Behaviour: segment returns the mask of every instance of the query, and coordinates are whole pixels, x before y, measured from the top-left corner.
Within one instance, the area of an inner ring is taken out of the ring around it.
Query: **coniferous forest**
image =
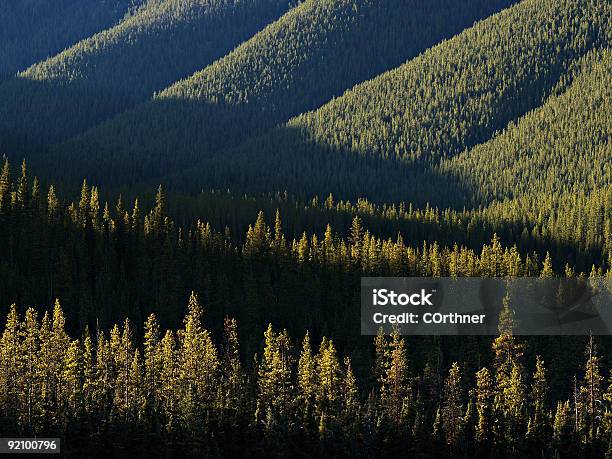
[[[361,277],[490,278],[608,278],[612,283],[612,3],[597,0],[0,0],[0,441],[4,438],[58,438],[65,457],[473,457],[612,458],[612,339],[608,336],[523,336],[511,306],[504,302],[495,336],[403,336],[397,327],[391,334],[361,335]]]

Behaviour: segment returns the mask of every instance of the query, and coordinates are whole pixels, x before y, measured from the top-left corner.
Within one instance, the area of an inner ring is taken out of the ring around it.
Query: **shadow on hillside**
[[[42,146],[61,140],[64,134],[76,133],[130,104],[127,98],[114,99],[101,94],[79,93],[77,106],[82,108],[82,113],[66,110],[61,105],[62,97],[76,97],[75,88],[61,88],[20,80],[9,83],[15,88],[12,106],[21,105],[24,109],[6,115],[25,117],[2,126],[0,148],[18,160],[26,156],[35,173],[50,180],[78,186],[84,178],[101,188],[132,193],[156,188],[160,182],[180,192],[197,193],[202,190],[221,189],[251,193],[286,192],[300,198],[325,197],[331,193],[338,199],[355,200],[362,197],[378,202],[411,202],[420,207],[428,203],[442,207],[462,207],[471,201],[471,190],[457,179],[439,175],[433,166],[423,163],[410,164],[394,159],[385,159],[362,152],[336,149],[310,138],[300,129],[285,125],[274,128],[279,114],[246,104],[236,105],[172,99],[156,99],[120,114],[60,144],[47,148]],[[44,111],[28,108],[28,94],[35,94],[38,101],[47,100]],[[51,125],[55,137],[43,133]],[[94,111],[85,108],[99,103]],[[28,126],[32,129],[20,130],[19,126]]]
[[[240,193],[264,193],[285,192],[306,201],[316,195],[323,199],[331,193],[338,200],[365,198],[378,203],[409,202],[421,207],[427,203],[441,207],[462,208],[472,202],[472,190],[458,179],[440,174],[432,164],[424,162],[408,162],[377,157],[365,152],[338,149],[312,139],[302,129],[285,125],[273,127],[278,115],[247,104],[236,105],[172,99],[156,99],[119,115],[74,138],[49,150],[46,155],[33,158],[34,169],[53,180],[77,185],[85,178],[104,189],[130,194],[149,191],[162,182],[171,191],[193,194],[203,190],[220,189]]]
[[[85,177],[92,182],[104,187],[131,189],[143,183],[157,184],[170,174],[190,168],[202,158],[212,158],[212,152],[227,146],[237,146],[250,135],[264,131],[278,122],[276,118],[254,107],[197,101],[169,99],[155,99],[122,113],[62,143],[49,148],[46,155],[37,159],[36,166],[50,178],[78,183]],[[55,164],[62,164],[62,169],[55,168]]]
[[[336,149],[310,139],[300,128],[281,125],[235,148],[226,150],[221,154],[201,158],[198,165],[174,176],[168,180],[168,187],[183,192],[197,192],[203,189],[228,189],[240,193],[257,193],[286,192],[290,195],[307,201],[317,194],[322,200],[331,193],[337,200],[350,200],[354,202],[361,197],[380,203],[410,202],[422,207],[427,203],[439,206],[463,207],[469,200],[470,190],[457,181],[450,180],[425,164],[411,164],[393,159],[386,159],[356,152]]]
[[[43,82],[21,77],[15,77],[0,85],[0,151],[19,159],[40,154],[49,145],[63,141],[136,104],[139,100],[132,94],[115,90],[105,89],[81,83],[62,84],[48,81]]]

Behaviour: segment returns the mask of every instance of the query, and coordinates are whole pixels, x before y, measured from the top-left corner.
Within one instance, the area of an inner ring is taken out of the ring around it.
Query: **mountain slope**
[[[369,0],[307,0],[225,57],[189,78],[174,85],[157,95],[152,102],[95,129],[61,147],[60,157],[69,158],[76,170],[76,176],[96,174],[95,179],[107,178],[104,167],[121,168],[124,175],[114,174],[113,178],[127,181],[166,173],[169,169],[184,167],[220,148],[235,144],[253,133],[267,129],[303,111],[317,107],[359,81],[369,78],[414,56],[438,41],[461,30],[475,20],[512,3],[507,0],[494,1],[470,0],[459,2],[452,0],[421,1],[387,0],[376,2]]]
[[[132,9],[141,4],[143,0],[81,0],[77,2],[70,0],[0,0],[0,72],[0,81],[28,67],[34,63],[58,52],[87,36],[113,25]]]
[[[207,65],[222,56],[287,10],[292,0],[154,0],[117,25],[80,42],[65,51],[22,72],[17,78],[0,86],[0,97],[4,102],[0,109],[0,147],[14,154],[26,153],[30,150],[63,140],[147,99],[155,92]]]
[[[569,88],[561,95],[552,97],[542,106],[513,123],[502,133],[491,140],[468,151],[441,165],[440,169],[442,174],[452,174],[456,179],[469,184],[476,202],[483,202],[539,192],[551,195],[587,193],[612,183],[612,104],[612,89],[609,84],[612,77],[612,51],[606,49],[591,53],[581,62],[579,74]]]
[[[448,175],[436,167],[441,158],[449,157],[488,140],[514,120],[540,105],[551,94],[571,82],[572,69],[589,50],[609,42],[610,30],[605,20],[610,14],[610,4],[584,1],[543,1],[527,0],[490,18],[400,67],[357,87],[319,109],[295,118],[269,135],[258,137],[183,174],[176,183],[180,186],[231,188],[253,192],[284,190],[306,196],[332,192],[339,197],[353,199],[360,196],[382,201],[433,201],[441,205],[462,205],[471,199],[470,184]]]

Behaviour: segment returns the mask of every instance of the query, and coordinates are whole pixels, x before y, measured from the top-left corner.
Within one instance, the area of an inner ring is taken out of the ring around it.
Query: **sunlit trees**
[[[375,339],[376,363],[367,382],[360,385],[348,356],[341,361],[335,344],[324,336],[314,354],[309,333],[305,335],[300,349],[294,349],[288,331],[275,331],[270,324],[264,335],[263,352],[250,368],[240,356],[236,321],[226,317],[219,353],[210,333],[202,325],[203,309],[195,293],[190,296],[182,329],[162,333],[153,315],[146,319],[142,341],[134,339],[139,330],[126,319],[122,327],[114,326],[107,336],[102,330],[93,337],[87,332],[81,339],[74,339],[65,332],[66,323],[58,301],[54,307],[52,320],[46,313],[39,323],[35,309],[29,308],[21,318],[14,306],[9,310],[0,342],[0,424],[7,433],[39,435],[60,430],[65,435],[105,436],[121,430],[135,436],[152,435],[175,446],[191,441],[208,448],[224,438],[232,438],[244,448],[272,447],[291,452],[294,440],[313,453],[321,449],[352,455],[364,447],[391,452],[403,447],[427,454],[476,454],[483,457],[501,449],[512,454],[576,453],[591,451],[603,454],[609,442],[609,391],[594,344],[589,340],[584,376],[576,387],[576,402],[558,400],[554,417],[547,407],[552,398],[542,357],[535,356],[533,377],[526,382],[519,350],[525,347],[507,332],[494,340],[494,374],[485,367],[468,376],[456,361],[449,366],[438,397],[430,364],[416,372],[418,393],[412,398],[413,381],[408,374],[407,348],[397,330],[390,336],[378,335]],[[371,390],[367,399],[362,389]]]

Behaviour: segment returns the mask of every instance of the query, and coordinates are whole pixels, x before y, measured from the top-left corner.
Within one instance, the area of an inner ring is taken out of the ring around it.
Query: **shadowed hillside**
[[[0,0],[0,81],[7,78],[37,62],[59,52],[80,40],[113,25],[131,10],[135,9],[146,0],[78,0]]]
[[[186,77],[221,57],[286,11],[290,5],[290,0],[164,0],[150,2],[119,24],[82,41],[63,52],[31,67],[0,87],[0,97],[4,102],[0,107],[0,148],[15,154],[28,152],[65,139],[86,129],[151,97],[155,91],[159,91],[178,79]]]
[[[299,116],[270,133],[248,141],[239,147],[207,159],[192,171],[182,174],[176,183],[184,189],[206,186],[260,192],[266,190],[288,191],[303,196],[332,193],[341,198],[367,197],[379,201],[408,201],[461,207],[473,203],[479,191],[467,177],[474,165],[466,167],[462,178],[438,166],[438,162],[494,137],[512,121],[537,108],[551,96],[565,90],[580,71],[581,57],[605,43],[610,31],[604,19],[611,9],[608,4],[568,1],[527,1],[490,18],[400,67],[360,85],[317,110]],[[566,133],[579,139],[591,137],[585,145],[596,145],[597,169],[589,169],[585,160],[580,173],[570,171],[559,150],[554,153],[559,166],[555,172],[559,180],[578,188],[588,182],[603,184],[609,177],[610,157],[606,139],[608,128],[605,99],[606,65],[593,75],[588,66],[569,96],[549,102],[560,107],[567,101],[588,95],[593,99],[572,104],[572,123],[557,119],[558,110],[544,109],[525,123],[537,128],[539,116],[548,117],[545,125],[558,123],[559,141],[564,143],[562,129],[572,129]],[[536,175],[520,177],[526,190],[543,177],[530,169]],[[493,181],[500,171],[493,166],[489,171]],[[543,141],[532,139],[534,150]],[[580,156],[573,160],[576,164],[587,159]],[[511,177],[503,186],[514,187]],[[566,146],[563,154],[574,154]]]
[[[336,0],[309,0],[297,7],[223,58],[189,78],[174,85],[158,94],[153,101],[96,128],[54,150],[58,158],[69,158],[78,177],[84,172],[102,171],[110,165],[122,164],[114,179],[130,182],[137,178],[163,174],[192,164],[199,159],[209,157],[218,149],[237,144],[242,140],[304,111],[315,108],[357,83],[372,77],[413,57],[435,43],[458,32],[478,19],[486,16],[513,2],[470,0],[463,2],[440,0],[433,2],[386,0],[381,2]]]

